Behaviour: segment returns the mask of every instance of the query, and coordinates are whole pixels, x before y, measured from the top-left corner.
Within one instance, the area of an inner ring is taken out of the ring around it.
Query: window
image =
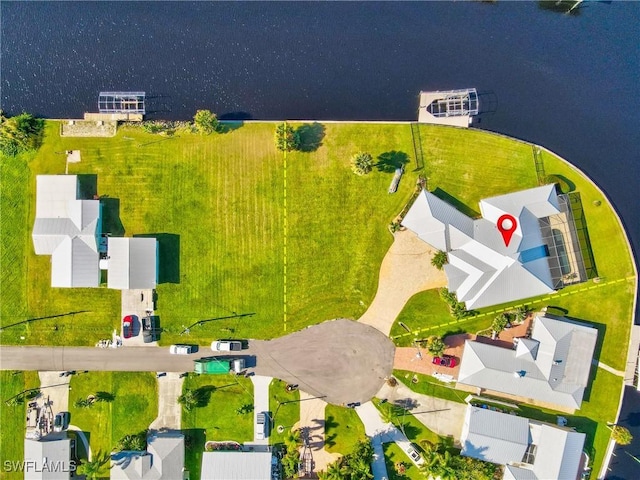
[[[525,453],[522,461],[523,463],[532,464],[534,464],[537,447],[535,444],[529,444]]]

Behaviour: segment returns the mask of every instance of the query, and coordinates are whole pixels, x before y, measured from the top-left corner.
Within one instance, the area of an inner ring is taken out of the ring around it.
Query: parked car
[[[134,315],[128,315],[123,318],[122,325],[122,336],[125,338],[131,338],[133,335],[133,325],[135,317]]]
[[[455,357],[448,355],[443,355],[439,357],[437,357],[437,356],[433,358],[433,364],[446,367],[453,368],[457,365],[457,360]]]
[[[69,412],[61,412],[55,415],[54,422],[54,432],[60,432],[64,430],[68,427],[70,415]]]
[[[176,345],[171,345],[169,349],[170,354],[185,355],[187,355],[195,352],[195,346],[193,345],[175,344]]]
[[[153,316],[146,316],[142,318],[143,338],[144,343],[152,343],[155,339],[155,321]]]
[[[415,447],[411,446],[407,449],[407,454],[417,466],[421,464],[424,463],[424,460]]]
[[[242,343],[239,341],[226,341],[218,340],[212,342],[211,347],[212,351],[238,351],[242,350]]]
[[[266,437],[268,437],[268,418],[265,412],[261,412],[256,414],[255,438],[258,440],[262,440]]]

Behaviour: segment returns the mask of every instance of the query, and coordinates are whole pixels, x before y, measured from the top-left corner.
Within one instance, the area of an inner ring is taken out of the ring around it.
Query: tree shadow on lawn
[[[394,173],[396,169],[404,167],[409,161],[409,156],[405,152],[397,151],[391,151],[380,154],[377,159],[376,167],[380,172],[389,173]]]
[[[439,187],[431,192],[437,197],[451,205],[461,212],[470,217],[475,219],[481,217],[480,213],[476,211],[459,200],[443,190]]]
[[[194,395],[197,401],[196,406],[200,408],[205,407],[210,403],[212,393],[218,389],[212,385],[206,385],[198,388],[194,390]],[[218,388],[224,388],[223,386]]]
[[[144,234],[134,235],[134,237],[147,238],[156,238],[158,242],[158,283],[172,283],[176,284],[180,283],[180,235],[169,233],[156,233],[154,234]]]
[[[298,127],[296,131],[300,139],[300,145],[298,150],[304,152],[310,152],[315,151],[320,147],[325,136],[325,126],[317,122],[309,124],[304,124]]]

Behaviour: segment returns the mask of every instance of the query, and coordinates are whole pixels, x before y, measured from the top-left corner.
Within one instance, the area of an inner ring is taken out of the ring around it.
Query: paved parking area
[[[157,342],[144,343],[142,332],[142,319],[146,314],[147,310],[154,311],[153,290],[149,289],[144,290],[122,290],[121,297],[121,315],[120,322],[126,315],[135,315],[133,327],[133,336],[127,339],[123,338],[123,346],[157,346]],[[120,331],[117,333],[122,337],[122,324],[120,323]]]
[[[40,381],[41,397],[44,401],[49,400],[53,415],[68,410],[70,390],[70,376],[60,377],[60,371],[40,371],[38,373]]]

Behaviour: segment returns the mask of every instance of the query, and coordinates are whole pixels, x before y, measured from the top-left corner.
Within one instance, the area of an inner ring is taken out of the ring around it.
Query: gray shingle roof
[[[536,316],[530,340],[522,340],[516,350],[473,341],[466,341],[461,361],[458,382],[464,384],[542,401],[574,409],[580,408],[584,391],[588,383],[590,368],[597,337],[597,329],[574,322],[555,319],[544,316]]]

